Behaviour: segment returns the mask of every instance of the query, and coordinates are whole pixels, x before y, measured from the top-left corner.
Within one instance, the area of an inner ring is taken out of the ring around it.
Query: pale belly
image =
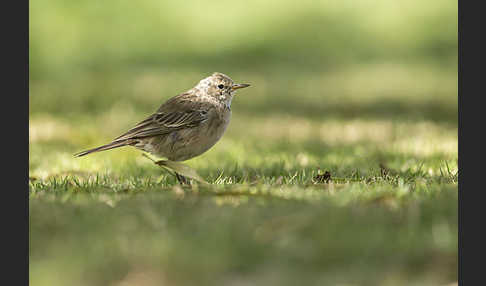
[[[168,135],[152,138],[150,141],[146,143],[143,149],[144,150],[158,157],[164,157],[172,161],[184,161],[200,155],[208,150],[217,143],[224,133],[229,123],[231,115],[231,111],[227,111],[221,116],[214,116],[199,126],[197,127],[174,131]]]

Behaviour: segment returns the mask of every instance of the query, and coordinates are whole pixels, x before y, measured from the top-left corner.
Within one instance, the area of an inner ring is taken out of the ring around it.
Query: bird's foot
[[[202,177],[198,175],[196,171],[190,167],[182,163],[168,160],[156,160],[144,153],[142,155],[150,160],[157,165],[166,169],[171,172],[175,173],[177,180],[182,184],[190,185],[190,179],[197,181],[204,184],[208,184]]]
[[[186,177],[175,172],[175,175],[177,179],[181,185],[191,185],[191,183],[190,179]]]

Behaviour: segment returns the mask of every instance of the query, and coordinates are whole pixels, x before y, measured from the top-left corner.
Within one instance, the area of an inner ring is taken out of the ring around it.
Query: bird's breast
[[[217,143],[224,133],[230,121],[231,114],[231,110],[223,110],[213,110],[208,113],[208,118],[204,123],[197,127],[176,131],[174,135],[167,138],[171,147],[169,152],[167,152],[165,156],[174,161],[183,161],[199,155],[205,152]]]
[[[231,110],[226,108],[221,108],[223,109],[216,110],[213,113],[209,118],[207,122],[206,133],[207,134],[209,138],[207,139],[214,139],[217,141],[222,136],[226,129],[229,124],[231,116]]]

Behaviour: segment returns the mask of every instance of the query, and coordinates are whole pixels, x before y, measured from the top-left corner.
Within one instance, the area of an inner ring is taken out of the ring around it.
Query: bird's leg
[[[142,153],[143,156],[151,160],[155,164],[162,167],[167,170],[171,173],[173,172],[181,185],[191,185],[191,179],[201,183],[208,184],[204,179],[197,174],[197,172],[188,166],[182,163],[168,160],[157,160],[152,158],[148,154]]]
[[[146,153],[142,153],[142,157],[143,156],[147,158],[153,162],[154,163],[158,165],[158,163],[162,160],[158,160],[151,156],[150,154]]]
[[[181,177],[178,173],[174,172],[176,173],[174,173],[177,179],[182,186],[184,184]]]
[[[187,178],[182,175],[181,175],[176,172],[174,172],[177,179],[181,185],[187,184],[185,185],[191,185],[190,181],[191,180]]]

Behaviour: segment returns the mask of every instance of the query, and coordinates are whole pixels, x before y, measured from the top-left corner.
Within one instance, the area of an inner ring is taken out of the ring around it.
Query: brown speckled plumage
[[[114,139],[111,143],[75,154],[75,156],[83,156],[95,152],[126,146],[132,146],[160,157],[164,157],[172,161],[184,161],[204,153],[218,141],[224,133],[229,123],[231,115],[231,102],[234,94],[237,89],[250,86],[246,84],[236,84],[226,75],[219,73],[213,73],[212,75],[202,80],[193,88],[168,100],[153,114],[123,134]]]

